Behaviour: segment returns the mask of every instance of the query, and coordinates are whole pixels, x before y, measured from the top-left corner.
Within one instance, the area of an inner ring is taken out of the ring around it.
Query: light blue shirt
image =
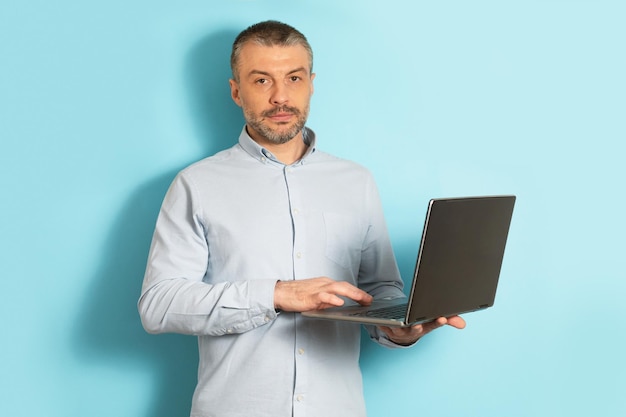
[[[274,287],[277,280],[294,280],[324,276],[354,284],[378,298],[402,296],[402,284],[389,240],[378,192],[371,174],[361,166],[316,150],[314,132],[305,128],[305,141],[309,146],[304,158],[287,167],[250,138],[244,128],[236,146],[193,164],[179,173],[167,193],[157,221],[138,307],[145,330],[152,333],[170,332],[197,335],[199,339],[199,364],[198,381],[192,404],[191,417],[335,417],[361,417],[366,416],[359,365],[360,325],[310,319],[294,313],[277,313],[274,308]],[[383,344],[394,346],[374,327],[368,327],[371,337]]]

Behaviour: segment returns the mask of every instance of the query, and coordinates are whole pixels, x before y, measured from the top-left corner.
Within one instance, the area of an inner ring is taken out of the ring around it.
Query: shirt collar
[[[245,125],[239,137],[239,144],[246,152],[256,159],[264,163],[271,162],[282,164],[267,148],[261,146],[251,138],[247,132]],[[306,126],[303,130],[303,142],[309,146],[302,158],[293,165],[303,164],[316,150],[316,136],[314,132]]]

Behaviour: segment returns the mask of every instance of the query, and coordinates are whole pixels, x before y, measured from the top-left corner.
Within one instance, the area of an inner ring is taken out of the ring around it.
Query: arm
[[[361,254],[361,262],[358,277],[359,287],[373,295],[375,299],[392,299],[405,297],[403,290],[403,283],[397,265],[389,237],[388,232],[378,191],[372,177],[367,185],[367,209],[370,217],[369,225]],[[387,336],[389,335],[376,326],[369,325],[365,327],[371,339],[384,346],[391,347],[399,346]]]
[[[210,249],[205,236],[205,228],[193,183],[180,174],[172,184],[164,200],[156,225],[138,307],[144,328],[151,333],[169,332],[199,335],[218,335],[244,332],[265,324],[276,318],[273,296],[276,279],[247,280],[210,283],[204,282],[210,255]]]
[[[436,329],[445,325],[447,325],[459,329],[463,329],[466,324],[463,318],[459,316],[453,316],[447,318],[443,317],[431,322],[416,325],[411,327],[401,328],[394,328],[381,326],[378,329],[384,333],[390,341],[399,346],[409,346],[417,342],[422,337]]]
[[[376,188],[372,183],[370,196],[372,219],[365,244],[359,277],[360,286],[367,288],[368,292],[378,298],[388,297],[393,298],[404,297],[402,290],[403,284],[398,271],[389,239],[381,205]],[[410,346],[427,334],[440,327],[447,325],[460,329],[465,327],[465,322],[459,315],[447,318],[440,318],[435,321],[421,324],[406,328],[397,328],[370,326],[365,326],[371,338],[380,344],[389,347]]]

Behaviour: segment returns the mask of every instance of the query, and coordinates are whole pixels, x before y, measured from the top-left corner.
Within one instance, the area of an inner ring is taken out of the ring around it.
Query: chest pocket
[[[361,224],[352,217],[330,212],[323,213],[326,238],[326,248],[325,253],[326,257],[341,266],[347,269],[358,270],[360,263],[362,245],[366,230]]]

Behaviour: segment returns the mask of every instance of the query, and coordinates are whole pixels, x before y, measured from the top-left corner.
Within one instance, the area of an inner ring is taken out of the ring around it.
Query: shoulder
[[[206,157],[191,164],[186,167],[179,172],[177,176],[181,177],[192,178],[200,176],[204,176],[214,170],[218,170],[226,168],[234,161],[239,158],[238,144],[232,147],[221,151],[211,156]]]
[[[358,177],[368,181],[372,180],[372,175],[369,169],[363,165],[354,161],[333,155],[323,151],[317,150],[310,160],[310,164],[335,175],[348,175]]]

